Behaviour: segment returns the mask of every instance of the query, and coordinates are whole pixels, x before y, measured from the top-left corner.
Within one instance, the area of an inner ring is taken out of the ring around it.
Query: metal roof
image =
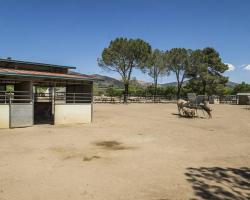
[[[7,68],[0,68],[0,76],[10,76],[21,77],[40,78],[60,79],[73,80],[87,80],[91,81],[95,80],[95,77],[90,75],[80,74],[65,74],[59,73],[45,72],[29,70],[19,70]]]
[[[76,69],[76,67],[70,66],[57,65],[53,64],[48,64],[35,62],[25,61],[16,60],[8,59],[1,59],[0,57],[0,62],[4,62],[8,63],[17,64],[34,65],[37,66],[52,67],[61,68]]]

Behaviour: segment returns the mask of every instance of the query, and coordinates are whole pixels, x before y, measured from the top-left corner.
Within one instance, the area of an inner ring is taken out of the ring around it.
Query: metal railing
[[[0,104],[18,103],[30,103],[34,100],[33,99],[32,95],[30,91],[14,91],[10,92],[4,91],[0,91]]]
[[[9,93],[5,91],[0,91],[0,104],[8,104],[9,102]]]
[[[220,103],[227,104],[237,104],[237,95],[226,95],[224,96],[220,96],[219,99]]]
[[[35,93],[33,94],[34,98],[34,102],[51,102],[53,101],[53,97],[52,93]]]
[[[90,103],[92,102],[92,94],[90,93],[74,93],[60,92],[56,92],[55,95],[55,103],[60,103],[73,104]]]
[[[53,93],[33,93],[33,94],[29,91],[16,91],[10,92],[4,91],[0,91],[0,104],[18,103],[22,103],[43,102],[53,102],[53,101],[57,104],[78,104],[91,103],[92,101],[92,94],[90,93],[76,93],[56,92],[53,96]]]
[[[127,101],[133,103],[168,103],[176,101],[176,96],[172,95],[157,95],[155,96],[151,95],[147,95],[135,96],[129,95]],[[123,96],[116,96],[112,97],[110,96],[106,96],[102,95],[104,96],[94,96],[94,102],[97,103],[123,103]]]

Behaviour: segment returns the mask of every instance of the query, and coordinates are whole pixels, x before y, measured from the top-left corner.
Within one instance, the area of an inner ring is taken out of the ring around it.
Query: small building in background
[[[0,59],[0,128],[10,128],[31,126],[35,124],[64,124],[91,123],[93,116],[93,85],[94,77],[88,75],[72,72],[76,67],[30,62],[7,59]]]
[[[249,104],[250,96],[250,92],[247,92],[243,93],[237,93],[237,104],[241,105],[245,105]]]

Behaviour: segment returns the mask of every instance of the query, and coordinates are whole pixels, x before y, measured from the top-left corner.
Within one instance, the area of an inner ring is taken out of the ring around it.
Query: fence
[[[53,93],[33,93],[33,94],[29,91],[16,91],[10,92],[4,91],[0,91],[0,104],[18,103],[22,103],[43,102],[51,102],[55,101],[55,103],[68,104],[76,104],[91,103],[92,101],[92,94],[90,93],[76,93],[56,92],[54,96]]]
[[[220,96],[219,99],[220,103],[227,104],[237,104],[237,95],[226,95],[224,96]]]
[[[55,95],[55,102],[58,103],[76,104],[89,103],[93,102],[92,101],[92,94],[90,93],[72,93],[60,92],[56,92]]]
[[[155,96],[155,97],[151,95],[146,95],[148,96],[128,96],[128,102],[131,103],[171,103],[176,102],[177,98],[175,95],[166,95],[168,96],[159,95]],[[224,96],[215,96],[210,96],[206,98],[209,99],[215,99],[219,102],[217,103],[226,104],[237,104],[238,99],[237,96],[238,95],[226,95]],[[94,96],[94,103],[123,103],[123,96],[118,97],[102,96]],[[186,100],[188,100],[187,97],[180,97]],[[205,95],[203,95],[199,95],[196,97],[201,97]]]
[[[135,103],[170,103],[176,101],[176,96],[168,95],[170,96],[156,95],[158,96],[146,95],[148,96],[144,95],[146,96],[128,96],[128,102]],[[94,98],[94,102],[97,103],[123,103],[123,96],[116,97],[104,96],[95,96]]]
[[[0,102],[1,104],[18,103],[31,103],[33,100],[32,94],[28,91],[16,91],[10,92],[4,91],[0,91]]]
[[[92,103],[92,93],[73,93],[61,92],[57,92],[53,95],[52,93],[33,93],[33,94],[29,91],[14,91],[10,92],[4,91],[0,91],[0,104],[19,103],[45,102],[50,102],[54,101],[58,104],[77,104]],[[164,96],[162,95],[152,96],[151,94],[146,96],[128,96],[128,102],[133,103],[168,103],[175,102],[177,98],[173,95]],[[93,100],[96,103],[123,103],[123,96],[117,97],[99,96],[95,96]],[[220,103],[225,104],[237,104],[237,95],[227,95],[225,96],[219,96],[218,98]]]
[[[8,104],[9,102],[9,93],[5,91],[0,91],[0,103],[3,104]]]

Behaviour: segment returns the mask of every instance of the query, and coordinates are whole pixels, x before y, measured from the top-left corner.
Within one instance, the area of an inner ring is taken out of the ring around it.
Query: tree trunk
[[[157,78],[155,78],[154,83],[154,94],[153,101],[156,102],[157,88]]]
[[[182,86],[182,82],[177,82],[177,100],[180,99],[181,96],[180,95]]]
[[[129,84],[128,83],[124,83],[124,103],[127,103],[128,95],[129,88]]]
[[[203,95],[206,95],[206,82],[203,82]]]
[[[177,89],[177,100],[180,99],[180,90],[181,88],[178,84]]]
[[[181,86],[180,77],[179,76],[180,72],[179,69],[176,73],[177,83],[177,100],[180,99],[180,92]]]

